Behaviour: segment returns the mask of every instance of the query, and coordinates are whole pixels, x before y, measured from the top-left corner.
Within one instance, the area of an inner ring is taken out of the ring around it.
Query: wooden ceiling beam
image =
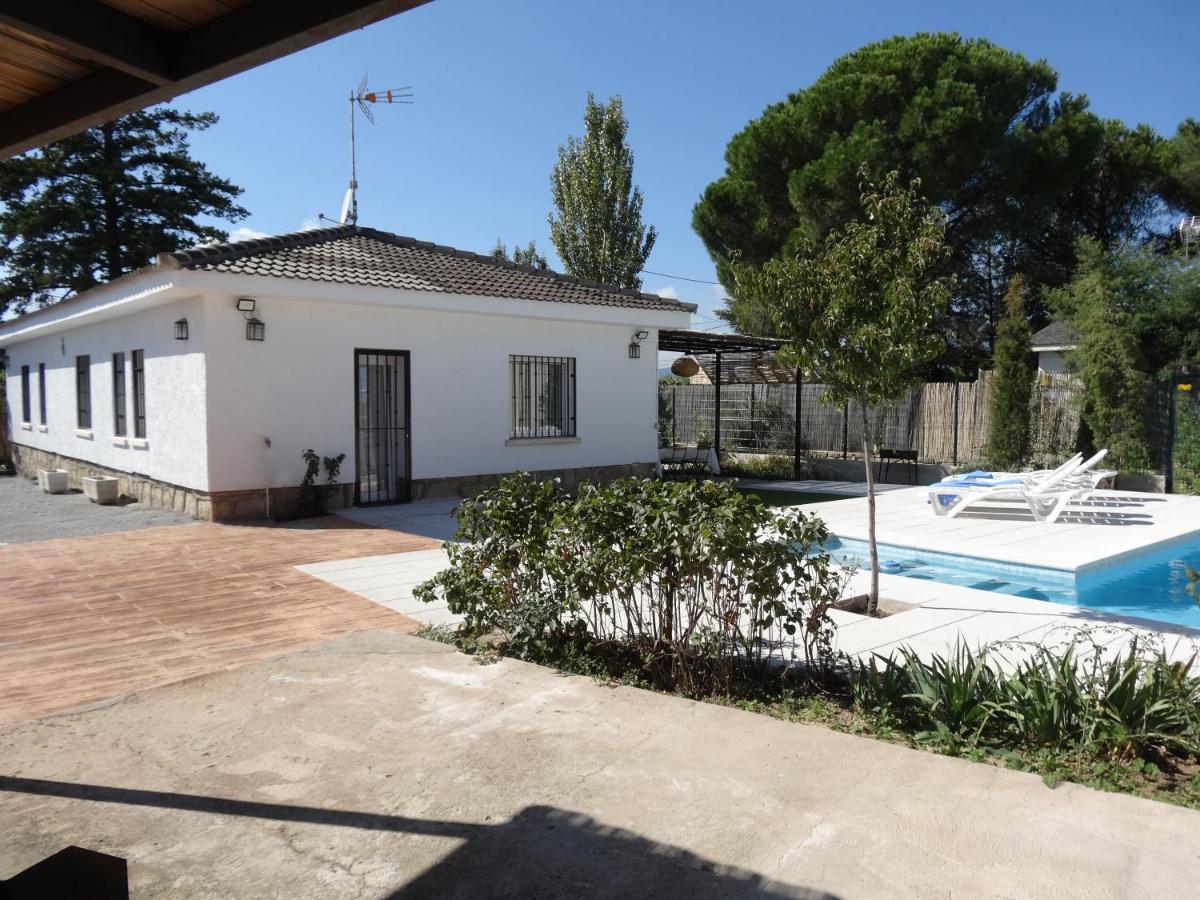
[[[76,0],[67,10],[44,0],[6,0],[0,7],[0,22],[60,47],[74,55],[94,62],[101,67],[114,69],[155,85],[163,85],[173,80],[168,61],[172,55],[173,36],[94,0]]]
[[[160,81],[161,74],[144,55],[132,63],[127,55],[121,67],[113,63],[0,114],[0,159],[4,159],[144,107],[155,104],[423,4],[429,0],[253,0],[247,4],[182,34],[172,35],[154,28],[170,80]],[[35,18],[30,0],[6,0],[0,7],[0,21],[29,32],[29,25],[10,21],[14,8]],[[62,39],[38,32],[38,36],[62,46]],[[135,40],[126,49],[136,56]],[[54,9],[54,4],[41,0],[43,5]],[[72,49],[77,55],[95,55]],[[143,65],[149,68],[136,74]]]

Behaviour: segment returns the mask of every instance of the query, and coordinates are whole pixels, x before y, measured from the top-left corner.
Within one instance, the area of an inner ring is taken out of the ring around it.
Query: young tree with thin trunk
[[[613,287],[638,288],[642,284],[638,277],[657,239],[654,227],[643,225],[641,214],[643,199],[640,189],[633,185],[633,157],[626,140],[628,127],[619,95],[600,105],[589,92],[585,112],[585,134],[581,140],[572,136],[562,145],[550,180],[555,210],[549,214],[550,238],[567,274]]]
[[[990,464],[998,469],[1013,470],[1026,460],[1029,452],[1032,390],[1036,365],[1031,348],[1032,333],[1028,323],[1024,280],[1018,274],[1010,281],[1005,299],[1006,312],[998,327],[993,354],[995,365],[991,388],[989,436],[987,454]]]
[[[218,122],[214,113],[193,114],[165,106],[125,115],[0,164],[0,313],[46,305],[147,265],[154,255],[199,243],[222,241],[229,237],[213,220],[237,221],[248,214],[236,201],[243,189],[212,172],[190,154],[188,133],[206,129]]]
[[[861,170],[861,217],[830,233],[821,246],[798,241],[791,249],[760,266],[735,264],[738,290],[769,308],[779,334],[789,340],[788,351],[827,388],[822,401],[834,406],[857,405],[863,432],[863,453],[868,499],[868,533],[871,567],[870,615],[878,609],[878,557],[875,528],[875,493],[872,466],[873,438],[869,411],[872,406],[898,399],[916,378],[920,367],[935,357],[944,345],[934,329],[934,320],[946,310],[950,295],[949,279],[936,275],[946,256],[943,216],[918,195],[918,181],[905,186],[894,171],[877,186],[869,181],[865,170]]]

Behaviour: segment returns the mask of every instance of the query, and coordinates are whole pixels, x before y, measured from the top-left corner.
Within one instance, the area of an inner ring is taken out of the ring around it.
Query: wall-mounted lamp
[[[188,320],[184,318],[174,321],[174,335],[176,340],[184,341],[188,340],[189,335]]]
[[[649,332],[645,330],[640,330],[634,334],[633,339],[628,346],[628,356],[631,360],[640,358],[640,343],[649,337]]]
[[[243,313],[246,320],[246,340],[251,341],[265,341],[265,324],[255,316],[256,302],[253,298],[237,298],[236,303],[236,308]]]

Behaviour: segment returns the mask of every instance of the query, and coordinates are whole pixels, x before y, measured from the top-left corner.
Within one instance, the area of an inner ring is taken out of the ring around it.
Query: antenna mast
[[[356,109],[362,113],[369,123],[374,124],[373,105],[378,103],[395,104],[413,104],[411,86],[385,90],[367,90],[367,76],[365,72],[356,90],[352,91],[349,96],[351,163],[351,176],[349,188],[343,202],[339,220],[341,224],[357,224],[358,217],[357,198],[356,135]]]

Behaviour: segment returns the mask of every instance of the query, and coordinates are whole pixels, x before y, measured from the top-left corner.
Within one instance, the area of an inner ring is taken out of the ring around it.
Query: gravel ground
[[[170,511],[147,508],[137,504],[103,506],[90,502],[80,491],[61,495],[52,495],[42,492],[34,481],[18,477],[0,477],[0,545],[74,537],[188,523],[196,520]]]

